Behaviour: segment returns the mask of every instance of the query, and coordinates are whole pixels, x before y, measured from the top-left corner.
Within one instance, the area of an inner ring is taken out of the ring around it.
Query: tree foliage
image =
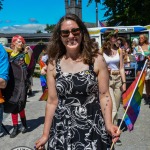
[[[1,3],[5,0],[0,0],[0,10],[3,9],[3,4]]]
[[[47,33],[51,33],[53,30],[55,26],[56,25],[50,25],[46,24],[46,28],[44,29]]]
[[[150,10],[150,0],[106,0],[102,3],[104,6],[104,10],[106,10],[104,17],[108,17],[107,18],[106,20],[108,21],[107,24],[109,26],[114,26],[119,22],[121,22],[121,25],[126,25],[124,26],[131,25],[146,25],[150,24],[150,16],[149,18]]]
[[[42,33],[42,31],[41,30],[37,30],[36,33]]]

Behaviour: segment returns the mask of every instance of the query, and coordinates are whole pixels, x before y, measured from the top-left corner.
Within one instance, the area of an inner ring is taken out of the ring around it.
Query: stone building
[[[66,15],[68,13],[72,13],[78,15],[76,16],[80,16],[79,17],[82,21],[82,0],[65,0],[65,5]],[[94,23],[84,22],[87,28],[94,27],[97,25]]]
[[[82,21],[82,0],[65,0],[65,5],[66,15],[68,13],[72,13],[78,15],[76,16],[80,16],[79,17]]]

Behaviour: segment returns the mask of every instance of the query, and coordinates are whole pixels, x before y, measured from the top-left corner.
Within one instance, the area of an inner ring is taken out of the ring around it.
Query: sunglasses
[[[70,34],[71,33],[75,36],[79,36],[81,32],[80,28],[73,28],[70,30],[60,30],[60,35],[63,37],[68,37]]]

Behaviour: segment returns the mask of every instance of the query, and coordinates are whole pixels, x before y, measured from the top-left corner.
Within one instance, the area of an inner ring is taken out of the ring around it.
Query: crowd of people
[[[140,34],[139,39],[133,38],[131,45],[128,40],[121,36],[120,38],[117,30],[108,29],[104,34],[104,41],[101,48],[99,47],[95,40],[91,38],[86,27],[79,17],[73,14],[67,14],[61,18],[55,27],[51,38],[48,45],[43,48],[39,59],[39,63],[41,72],[40,78],[42,91],[48,90],[48,95],[46,103],[44,128],[42,136],[35,143],[36,150],[44,150],[46,142],[48,146],[47,149],[88,149],[105,150],[110,149],[113,142],[121,146],[121,142],[119,139],[121,132],[118,126],[118,112],[122,98],[122,94],[127,90],[126,67],[134,68],[137,76],[138,76],[143,66],[146,59],[150,59],[150,47],[146,34]],[[11,112],[13,128],[13,130],[10,135],[10,138],[15,138],[18,134],[18,114],[20,115],[22,126],[22,133],[26,133],[28,131],[28,127],[26,121],[25,109],[28,91],[31,91],[32,74],[28,69],[32,56],[33,51],[29,46],[25,46],[25,39],[19,35],[15,35],[11,41],[11,52],[7,54],[5,44],[1,42],[0,46],[1,56],[0,71],[0,85],[1,89],[6,88],[9,78],[9,61],[13,62],[21,66],[23,72],[22,76],[18,74],[19,79],[23,77],[24,90],[22,90],[22,109],[17,112]],[[146,92],[146,101],[150,103],[150,65],[148,61],[147,68],[147,74],[145,82]],[[2,124],[5,99],[0,90],[0,129]]]

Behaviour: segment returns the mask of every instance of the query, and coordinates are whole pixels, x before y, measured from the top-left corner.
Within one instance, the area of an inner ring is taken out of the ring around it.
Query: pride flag
[[[141,101],[143,93],[145,79],[146,73],[146,71],[144,71],[145,66],[144,68],[143,66],[143,69],[141,73],[134,81],[123,95],[122,97],[123,99],[123,106],[125,110],[125,112],[124,117],[123,117],[126,124],[130,132],[131,130],[132,132],[135,123],[139,114],[140,111]]]
[[[40,101],[47,101],[48,95],[48,89],[45,89],[45,90],[41,96],[39,100]]]

